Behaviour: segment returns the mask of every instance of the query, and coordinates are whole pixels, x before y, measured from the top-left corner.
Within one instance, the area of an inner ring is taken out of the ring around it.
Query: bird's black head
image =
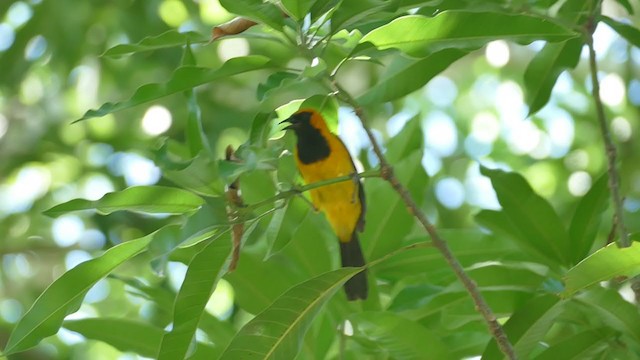
[[[314,114],[312,111],[303,110],[296,113],[281,123],[287,122],[290,124],[284,129],[294,131],[298,140],[297,143],[297,155],[300,161],[305,164],[309,164],[324,159],[330,155],[330,148],[327,140],[319,128],[313,125],[312,121]],[[323,121],[322,118],[315,118],[315,121]]]
[[[290,124],[283,129],[288,130],[294,130],[298,135],[301,132],[313,130],[309,128],[313,128],[310,121],[312,116],[312,111],[301,111],[294,114],[287,119],[281,122],[281,124],[286,122]]]

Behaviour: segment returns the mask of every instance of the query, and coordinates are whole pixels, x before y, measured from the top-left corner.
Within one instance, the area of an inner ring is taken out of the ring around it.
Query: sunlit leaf
[[[456,49],[446,49],[432,53],[420,60],[402,58],[398,57],[396,61],[391,64],[382,77],[375,85],[358,98],[358,101],[363,104],[369,104],[394,100],[402,97],[422,87],[426,84],[434,77],[443,71],[456,61],[467,54],[465,51]]]
[[[577,36],[574,32],[545,19],[528,15],[515,15],[503,13],[450,11],[445,11],[433,17],[428,17],[417,15],[410,15],[398,18],[386,25],[377,28],[366,35],[361,39],[361,43],[370,42],[379,49],[396,48],[411,56],[420,57],[427,56],[437,51],[452,48],[470,50],[476,49],[491,41],[500,39],[513,41],[521,43],[529,43],[536,40],[544,40],[552,42],[565,40]]]
[[[302,345],[301,341],[313,320],[321,308],[344,283],[361,269],[357,268],[342,268],[321,275],[306,281],[290,289],[266,309],[242,328],[222,355],[220,359],[239,359],[243,358],[262,359],[275,359],[295,357]]]
[[[220,4],[228,11],[237,15],[245,17],[267,25],[277,30],[282,29],[284,22],[284,15],[280,9],[275,4],[268,2],[264,2],[261,0],[220,0]]]
[[[276,211],[270,222],[266,233],[266,237],[270,247],[267,257],[279,251],[290,242],[294,233],[302,223],[304,219],[310,211],[310,205],[300,198],[295,197],[290,199],[284,207]]]
[[[139,321],[128,319],[100,317],[102,318],[89,318],[77,320],[67,320],[62,325],[67,329],[79,333],[86,338],[104,342],[124,352],[133,352],[146,357],[151,358],[156,356],[163,333],[163,329]]]
[[[118,111],[126,109],[176,93],[180,92],[223,78],[250,71],[261,69],[267,67],[269,63],[269,59],[263,56],[255,55],[240,57],[231,59],[226,62],[218,69],[213,69],[191,66],[184,66],[175,70],[168,82],[162,83],[146,84],[137,89],[133,96],[127,100],[114,103],[105,103],[99,109],[87,111],[78,121],[99,117]]]
[[[314,2],[313,0],[282,0],[282,5],[289,14],[296,20],[300,20],[304,18],[304,17],[309,11]]]
[[[193,43],[200,43],[208,41],[209,39],[201,34],[193,31],[183,32],[182,33],[175,30],[171,30],[159,35],[147,37],[135,44],[123,44],[117,45],[105,51],[101,56],[106,57],[113,57],[127,55],[135,53],[143,52],[161,49],[170,47],[183,46],[188,42]]]
[[[62,324],[64,317],[76,311],[88,290],[97,282],[106,276],[118,266],[144,250],[156,233],[152,233],[144,237],[126,242],[109,249],[102,255],[93,259],[83,262],[65,273],[48,287],[19,321],[13,330],[4,350],[4,354],[8,355],[25,350],[38,344],[40,340],[56,333]]]
[[[640,242],[632,242],[631,247],[620,248],[614,243],[608,245],[589,256],[568,271],[564,277],[566,289],[562,294],[563,297],[568,297],[579,291],[602,281],[606,281],[618,276],[627,276],[631,277],[640,274]]]
[[[546,104],[551,96],[551,92],[558,78],[563,71],[574,68],[578,64],[583,44],[582,38],[574,38],[560,43],[547,43],[542,50],[537,53],[527,67],[524,76],[526,101],[529,106],[529,115],[534,114]]]
[[[174,316],[172,329],[163,336],[157,359],[180,359],[185,358],[189,347],[194,338],[196,329],[206,305],[218,281],[223,273],[224,265],[230,255],[231,243],[229,236],[225,236],[214,239],[191,260],[186,275],[176,299],[174,307]]]
[[[114,212],[123,210],[146,213],[157,213],[180,214],[192,212],[200,208],[203,204],[203,200],[198,196],[190,192],[177,188],[158,186],[135,186],[119,191],[105,194],[102,198],[94,201],[82,199],[75,199],[56,206],[44,212],[47,216],[56,217],[74,211],[93,209],[97,210],[101,214],[109,214]]]
[[[208,155],[203,152],[194,158],[188,166],[179,170],[168,170],[163,171],[163,176],[183,189],[188,190],[203,196],[221,196],[224,192],[224,185],[218,173],[217,162],[211,160]]]

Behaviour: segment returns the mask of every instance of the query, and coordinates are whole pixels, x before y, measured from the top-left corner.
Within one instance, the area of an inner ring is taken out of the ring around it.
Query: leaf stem
[[[421,224],[430,236],[434,247],[439,250],[459,280],[463,285],[473,300],[477,311],[481,313],[490,332],[496,341],[498,346],[507,358],[511,360],[517,359],[513,346],[489,306],[480,292],[476,283],[467,275],[462,266],[448,246],[446,241],[441,237],[433,224],[429,221],[424,213],[417,205],[406,188],[401,184],[394,174],[392,166],[387,161],[381,148],[368,125],[362,109],[354,98],[342,89],[338,83],[333,83],[342,99],[355,110],[370,141],[373,149],[380,162],[382,178],[388,182],[399,195],[409,210]]]

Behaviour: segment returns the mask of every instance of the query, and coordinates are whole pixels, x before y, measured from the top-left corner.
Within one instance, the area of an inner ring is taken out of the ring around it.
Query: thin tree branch
[[[423,211],[420,209],[412,198],[409,192],[399,181],[394,175],[392,167],[386,159],[381,148],[368,125],[365,115],[359,105],[351,95],[346,92],[336,83],[332,84],[337,88],[339,94],[346,103],[353,107],[365,130],[372,145],[373,150],[378,158],[381,166],[381,174],[384,179],[389,182],[394,189],[399,195],[409,210],[416,218],[431,237],[433,246],[439,250],[459,280],[464,286],[474,302],[477,311],[481,313],[488,328],[502,353],[509,359],[517,359],[515,351],[506,334],[497,320],[493,312],[484,299],[478,288],[476,283],[467,275],[462,266],[450,249],[444,239],[440,236],[435,227],[427,218]]]
[[[628,247],[631,245],[624,222],[623,211],[623,202],[619,190],[619,175],[616,168],[617,151],[612,139],[600,94],[600,88],[597,74],[598,72],[595,50],[593,44],[593,36],[597,23],[594,14],[588,22],[586,34],[586,40],[589,51],[589,58],[592,86],[592,95],[595,104],[597,117],[600,127],[600,131],[603,139],[608,165],[608,185],[611,191],[611,196],[614,208],[614,212],[616,220],[615,223],[618,235],[618,246],[623,247]]]
[[[260,207],[270,205],[279,200],[298,195],[303,192],[341,182],[352,180],[356,176],[359,178],[376,177],[380,177],[382,173],[378,170],[368,170],[361,173],[352,175],[348,175],[316,182],[302,186],[293,188],[293,189],[280,192],[274,196],[250,205],[244,206],[240,210],[244,212],[248,212]]]

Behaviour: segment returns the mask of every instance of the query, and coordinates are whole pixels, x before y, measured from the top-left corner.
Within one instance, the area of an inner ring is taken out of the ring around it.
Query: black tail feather
[[[340,241],[341,258],[343,267],[359,267],[365,265],[365,261],[359,242],[357,235],[354,233],[350,242],[344,242]],[[368,288],[366,270],[363,270],[354,276],[345,283],[344,287],[348,300],[366,299],[368,294]]]

